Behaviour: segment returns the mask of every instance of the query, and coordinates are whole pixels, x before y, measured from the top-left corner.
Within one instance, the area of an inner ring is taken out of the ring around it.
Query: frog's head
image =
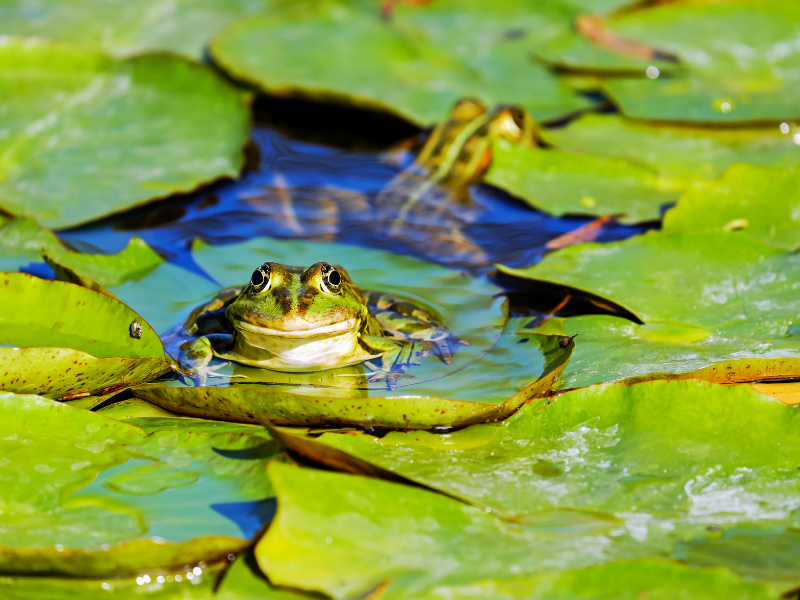
[[[416,160],[416,165],[426,170],[440,181],[446,180],[454,185],[468,185],[480,179],[485,173],[491,163],[493,143],[502,139],[513,143],[535,145],[536,141],[534,121],[530,113],[519,107],[510,105],[500,105],[490,108],[476,99],[464,99],[456,103],[448,120],[435,128],[431,133]]]
[[[246,338],[253,341],[266,338],[305,339],[320,336],[334,336],[358,331],[369,316],[369,310],[360,293],[343,269],[324,262],[319,262],[305,269],[268,262],[255,269],[247,287],[228,308],[226,314],[231,325]]]

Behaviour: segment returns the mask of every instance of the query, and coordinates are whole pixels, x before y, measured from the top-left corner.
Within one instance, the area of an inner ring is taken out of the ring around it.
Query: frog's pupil
[[[251,277],[251,281],[252,285],[257,287],[263,284],[265,280],[264,274],[258,269],[253,272]]]
[[[338,271],[333,270],[329,275],[328,278],[329,283],[334,286],[338,286],[341,282],[341,277]]]

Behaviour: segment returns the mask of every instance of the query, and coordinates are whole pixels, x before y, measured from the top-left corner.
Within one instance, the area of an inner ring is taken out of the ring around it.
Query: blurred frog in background
[[[279,175],[275,184],[248,196],[247,200],[274,219],[281,221],[282,229],[296,236],[315,236],[332,241],[348,219],[366,223],[376,236],[403,241],[422,255],[444,263],[455,263],[472,267],[486,264],[492,260],[482,248],[471,239],[465,230],[485,208],[470,196],[469,187],[480,180],[489,168],[492,160],[492,144],[501,139],[523,144],[535,144],[534,118],[520,107],[502,105],[489,108],[478,100],[466,99],[457,102],[447,120],[403,145],[400,150],[385,154],[386,159],[395,161],[411,152],[417,152],[413,161],[387,183],[379,193],[370,195],[339,189],[317,189],[313,191],[294,189]]]

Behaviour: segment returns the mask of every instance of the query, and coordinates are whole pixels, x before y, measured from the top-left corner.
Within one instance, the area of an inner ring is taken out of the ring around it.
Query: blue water
[[[191,257],[190,246],[195,237],[212,244],[226,244],[263,236],[308,238],[364,246],[409,254],[451,267],[485,273],[497,262],[518,266],[534,263],[542,257],[547,241],[593,220],[585,217],[552,217],[493,187],[483,184],[472,186],[475,220],[463,230],[489,257],[480,265],[459,262],[427,252],[425,243],[388,238],[376,228],[365,210],[346,206],[337,198],[341,193],[373,196],[402,169],[404,163],[390,164],[377,152],[360,152],[289,138],[270,126],[256,125],[253,130],[250,165],[238,179],[217,182],[192,193],[157,202],[92,224],[60,232],[60,236],[79,250],[89,252],[116,252],[122,249],[132,235],[140,236],[170,261],[191,270],[198,270]],[[613,225],[603,230],[598,241],[622,239],[643,231],[646,227]],[[295,218],[287,220],[287,197]],[[275,186],[286,188],[282,199]]]

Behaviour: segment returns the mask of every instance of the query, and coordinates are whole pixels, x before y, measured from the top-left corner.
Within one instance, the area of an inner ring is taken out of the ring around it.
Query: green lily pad
[[[541,282],[553,282],[593,293],[624,306],[647,325],[636,329],[636,335],[648,341],[682,345],[687,352],[704,352],[704,345],[712,352],[728,352],[727,358],[736,363],[734,369],[725,368],[727,381],[745,381],[763,377],[776,378],[797,376],[800,366],[800,338],[797,334],[800,297],[797,292],[800,279],[800,256],[782,252],[741,232],[712,231],[700,233],[649,233],[613,244],[584,244],[563,249],[547,256],[540,264],[520,269],[499,266],[502,273]],[[770,359],[769,364],[752,368],[753,358]]]
[[[491,104],[508,103],[521,104],[541,120],[562,116],[591,105],[590,100],[579,96],[545,68],[528,60],[528,52],[538,35],[568,29],[572,11],[545,3],[534,9],[528,3],[508,2],[490,7],[482,3],[437,2],[428,7],[396,7],[390,22],[381,19],[378,5],[324,1],[313,8],[243,19],[229,26],[213,39],[209,48],[215,61],[233,77],[255,85],[272,95],[301,96],[387,110],[424,127],[445,119],[456,100],[471,96]],[[348,44],[340,44],[339,33],[347,30]]]
[[[93,45],[115,54],[130,54],[150,50],[167,50],[200,59],[208,39],[221,27],[238,18],[296,4],[298,0],[237,0],[222,2],[203,0],[182,0],[178,2],[166,2],[162,0],[146,0],[135,2],[96,0],[78,0],[65,5],[57,0],[9,0],[0,5],[0,34],[35,36]]]
[[[169,370],[162,345],[157,335],[142,318],[122,303],[104,294],[65,282],[49,281],[18,273],[5,273],[0,276],[0,306],[4,317],[0,323],[4,347],[0,347],[0,388],[20,393],[35,393],[54,398],[105,394],[112,389],[143,383]],[[130,333],[137,322],[140,330],[139,338]]]
[[[768,122],[778,122],[800,118],[800,109],[794,99],[800,91],[800,74],[796,75],[796,80],[780,81],[767,81],[732,78],[728,79],[709,77],[699,74],[680,78],[636,79],[611,79],[603,82],[603,89],[625,116],[636,119],[662,121],[699,122],[718,124],[728,123],[737,124],[741,123],[754,124]]]
[[[484,180],[520,197],[533,206],[555,215],[572,214],[587,214],[596,215],[619,214],[621,222],[632,223],[660,219],[662,206],[679,199],[681,183],[660,176],[656,170],[627,160],[527,147],[501,141],[495,144],[492,166]]]
[[[728,383],[800,376],[800,361],[796,355],[789,354],[781,357],[772,345],[756,345],[748,334],[741,335],[736,331],[722,331],[704,339],[692,341],[692,336],[703,335],[704,330],[666,324],[640,325],[620,317],[601,315],[586,315],[562,319],[554,318],[547,322],[549,330],[556,335],[578,335],[576,349],[570,362],[562,373],[558,386],[562,389],[576,388],[604,382],[632,382],[659,379],[699,379],[720,383]]]
[[[478,509],[421,488],[351,475],[298,468],[273,462],[268,468],[269,477],[278,499],[278,511],[266,534],[255,546],[255,555],[261,569],[274,585],[324,593],[336,599],[362,597],[375,588],[392,582],[402,598],[413,598],[435,584],[461,583],[489,577],[507,578],[572,566],[584,566],[603,559],[603,549],[596,544],[590,548],[582,538],[545,536],[532,530],[507,524]]]
[[[783,134],[777,126],[723,129],[698,128],[632,121],[616,115],[585,114],[564,127],[540,130],[540,134],[544,140],[562,150],[600,156],[625,159],[648,166],[664,176],[671,177],[689,182],[697,177],[711,178],[719,175],[734,163],[741,162],[774,167],[793,167],[800,163],[800,145],[795,144],[791,135]]]
[[[64,227],[78,224],[179,192],[189,192],[203,183],[225,176],[236,176],[243,164],[242,148],[247,139],[250,115],[244,97],[206,67],[171,55],[143,55],[124,60],[113,60],[98,52],[63,43],[28,38],[0,37],[0,92],[4,98],[4,110],[0,118],[0,130],[7,131],[0,143],[0,208],[11,213],[33,217],[47,227]]]
[[[385,382],[365,382],[363,365],[315,373],[281,373],[231,363],[216,373],[236,377],[221,380],[209,379],[206,387],[192,387],[178,380],[156,382],[136,388],[133,393],[170,411],[191,416],[258,423],[260,418],[278,424],[314,425],[335,424],[358,424],[370,427],[425,428],[460,425],[505,417],[530,398],[545,394],[568,361],[574,345],[560,346],[560,337],[534,335],[524,344],[514,332],[519,321],[506,322],[506,301],[497,295],[501,290],[484,279],[471,276],[408,257],[351,246],[263,238],[228,246],[195,245],[193,259],[220,284],[219,288],[246,282],[255,266],[269,260],[286,264],[310,265],[321,260],[344,266],[356,284],[364,289],[399,294],[420,303],[441,316],[445,325],[469,345],[460,346],[449,365],[432,355],[398,381],[396,391],[387,390]],[[173,326],[179,325],[192,306],[187,305],[184,311],[173,317]],[[206,299],[198,295],[193,306],[200,304]],[[170,287],[160,290],[168,299]]]
[[[106,287],[118,286],[127,281],[140,279],[165,261],[149,247],[145,241],[138,237],[133,237],[122,251],[114,255],[87,254],[60,249],[42,250],[42,257],[61,280],[68,281],[103,293],[110,294]]]
[[[191,432],[155,431],[151,435],[134,426],[35,396],[4,394],[0,397],[4,418],[0,424],[1,463],[5,481],[0,502],[0,571],[19,573],[59,573],[89,577],[135,573],[157,568],[173,568],[219,559],[242,549],[268,516],[271,491],[264,470],[265,461],[276,454],[275,446],[264,433],[228,433],[209,436]]]
[[[657,381],[631,385],[614,384],[577,389],[525,407],[501,423],[486,423],[445,434],[422,432],[391,432],[380,438],[356,432],[332,432],[310,437],[289,429],[280,429],[280,436],[295,439],[291,448],[317,460],[325,460],[324,445],[337,452],[337,463],[358,471],[365,464],[463,500],[518,525],[545,527],[561,533],[584,530],[588,545],[595,529],[604,525],[608,555],[629,552],[638,557],[676,554],[686,540],[703,540],[716,531],[756,525],[783,530],[799,526],[794,490],[800,482],[795,453],[800,441],[794,423],[797,410],[753,390],[750,385],[726,386],[695,381]],[[793,579],[754,569],[747,553],[725,553],[725,565],[739,572],[789,586]],[[705,559],[704,565],[721,564]]]
[[[681,597],[714,600],[723,595],[727,598],[748,599],[768,599],[779,597],[766,586],[743,581],[733,576],[726,569],[701,570],[666,561],[648,560],[624,561],[576,570],[549,573],[535,577],[505,581],[493,579],[456,586],[437,586],[425,594],[418,596],[418,600],[473,600],[477,597],[498,600],[581,600],[589,597],[634,600],[666,600]]]
[[[592,48],[586,40],[574,36],[559,40],[541,52],[543,58],[560,66],[611,73],[638,69],[641,78],[610,80],[603,87],[627,116],[642,119],[714,122],[740,122],[779,121],[800,117],[800,110],[795,99],[800,88],[800,63],[794,41],[800,32],[800,11],[796,2],[785,0],[753,3],[748,0],[728,0],[721,2],[692,1],[662,4],[643,10],[623,12],[604,23],[608,36],[640,44],[677,57],[681,66],[677,77],[644,78],[645,68],[658,62],[599,47]]]
[[[733,166],[723,175],[712,181],[698,181],[683,195],[677,205],[665,214],[663,226],[664,232],[703,231],[725,229],[739,229],[773,246],[786,250],[794,250],[800,247],[800,171],[762,167],[741,164]]]

